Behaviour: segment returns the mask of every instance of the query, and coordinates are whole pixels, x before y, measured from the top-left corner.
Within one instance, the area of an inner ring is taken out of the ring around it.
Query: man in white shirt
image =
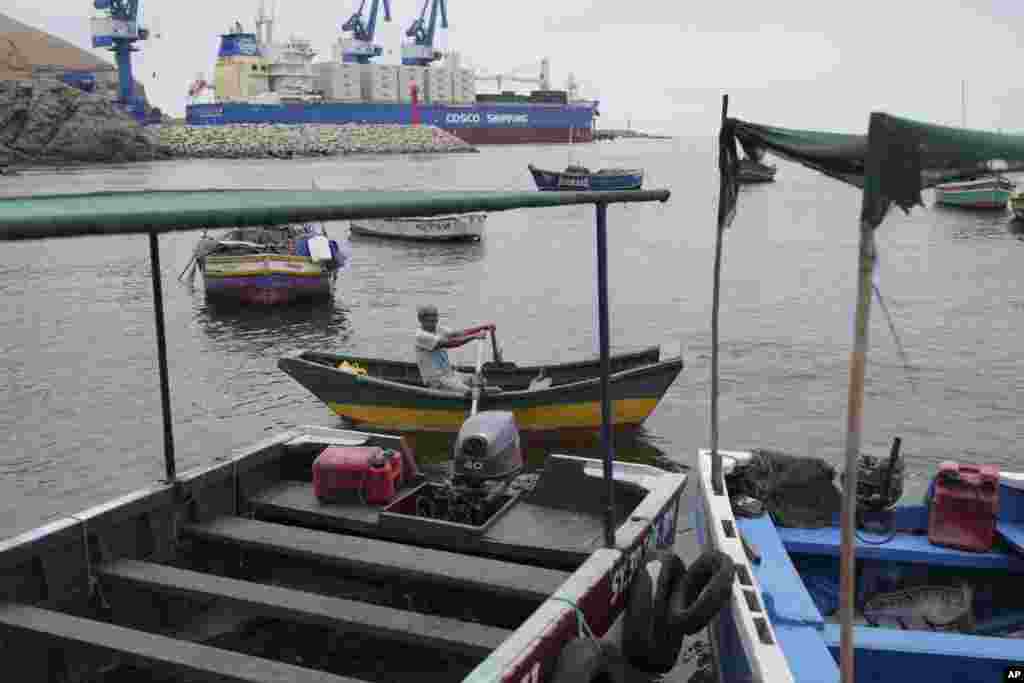
[[[415,344],[418,365],[423,382],[427,387],[463,393],[471,392],[472,375],[457,372],[451,365],[446,349],[460,347],[471,341],[478,339],[486,339],[488,332],[494,332],[495,324],[487,324],[461,330],[454,331],[438,326],[438,312],[435,306],[428,304],[416,308],[421,328],[416,331]]]

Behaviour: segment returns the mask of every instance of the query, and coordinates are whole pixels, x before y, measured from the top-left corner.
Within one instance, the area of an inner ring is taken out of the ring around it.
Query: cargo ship
[[[238,22],[221,36],[213,83],[196,80],[189,92],[192,101],[186,106],[186,122],[192,125],[263,124],[432,124],[473,145],[499,144],[591,142],[595,117],[599,115],[597,102],[571,99],[569,91],[544,89],[524,95],[509,91],[476,94],[476,73],[460,67],[457,53],[449,53],[437,67],[342,62],[340,40],[330,61],[313,62],[317,53],[306,40],[292,37],[281,43],[272,43],[270,31],[246,32]],[[542,62],[542,82],[546,84],[547,61]]]

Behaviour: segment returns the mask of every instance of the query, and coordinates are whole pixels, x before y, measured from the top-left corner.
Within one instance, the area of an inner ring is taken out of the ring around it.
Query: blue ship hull
[[[541,104],[499,104],[431,105],[417,106],[420,124],[437,126],[472,144],[557,143],[582,142],[592,141],[595,107],[591,104],[545,105]],[[241,102],[187,105],[186,122],[191,125],[255,124],[262,123],[307,124],[339,124],[354,123],[377,124],[412,124],[413,110],[410,104],[397,103],[339,102],[281,104],[254,104]]]

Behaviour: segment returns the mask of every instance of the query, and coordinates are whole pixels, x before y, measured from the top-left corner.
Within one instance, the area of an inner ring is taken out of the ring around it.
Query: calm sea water
[[[591,206],[491,213],[482,243],[471,245],[413,245],[354,237],[351,266],[340,277],[333,303],[289,309],[231,312],[208,307],[199,281],[194,289],[178,282],[199,232],[164,235],[161,248],[175,440],[180,471],[297,424],[339,424],[316,399],[275,367],[281,354],[311,348],[410,359],[417,304],[435,302],[450,327],[494,321],[507,359],[519,362],[567,360],[594,352],[594,211]],[[0,369],[0,538],[153,482],[163,475],[162,435],[147,238],[133,235],[4,244],[0,263]],[[880,308],[873,307],[864,448],[885,453],[893,436],[903,436],[910,488],[923,482],[944,458],[1018,467],[1024,426],[1024,238],[1009,214],[977,214],[928,206],[907,216],[895,211],[881,229],[879,284],[912,367],[905,369]],[[781,163],[775,184],[743,189],[738,217],[726,238],[722,323],[722,448],[770,447],[841,461],[856,265],[859,191],[796,166]],[[617,350],[681,342],[687,366],[637,438],[618,442],[618,457],[685,467],[708,439],[711,286],[717,178],[712,139],[669,141],[625,141],[575,146],[575,160],[589,164],[643,166],[646,187],[672,189],[669,203],[609,208],[612,347]],[[346,158],[282,161],[195,161],[34,172],[3,180],[0,195],[139,188],[274,187],[353,189],[532,189],[526,163],[559,167],[568,160],[565,147],[484,148],[478,155]],[[347,235],[347,223],[326,225],[334,238]],[[467,345],[455,357],[472,364],[476,351]]]

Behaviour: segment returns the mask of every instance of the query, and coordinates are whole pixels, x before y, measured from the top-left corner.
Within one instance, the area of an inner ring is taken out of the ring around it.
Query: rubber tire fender
[[[577,638],[568,643],[562,650],[557,659],[554,670],[550,679],[551,683],[591,683],[601,680],[611,683],[626,683],[626,662],[620,650],[614,643],[603,639]]]
[[[658,550],[648,555],[641,569],[634,578],[629,590],[623,624],[623,652],[630,664],[646,673],[666,673],[672,669],[678,657],[682,644],[684,633],[670,623],[669,615],[671,595],[684,576],[686,569],[681,559],[672,550]]]
[[[721,551],[713,550],[702,553],[681,580],[674,591],[669,602],[669,623],[673,629],[680,629],[685,635],[693,635],[705,628],[723,607],[727,605],[732,595],[732,586],[735,574],[735,565],[731,557]]]

